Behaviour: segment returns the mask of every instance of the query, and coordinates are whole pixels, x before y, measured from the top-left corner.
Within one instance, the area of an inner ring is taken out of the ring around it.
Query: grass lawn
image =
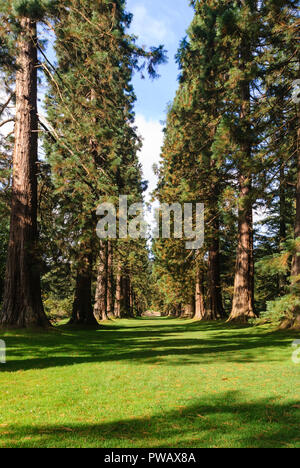
[[[201,323],[189,321],[165,319],[141,319],[112,322],[98,330],[77,330],[61,327],[47,333],[17,331],[1,332],[0,337],[7,342],[7,364],[0,364],[0,447],[95,447],[118,448],[144,447],[159,448],[234,447],[300,447],[300,365],[292,362],[292,341],[300,337],[298,333],[274,332],[268,327],[240,327],[217,323]]]

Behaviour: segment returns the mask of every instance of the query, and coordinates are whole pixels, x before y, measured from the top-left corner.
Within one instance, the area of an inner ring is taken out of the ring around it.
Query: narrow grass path
[[[292,342],[300,335],[273,331],[266,327],[255,328],[230,326],[223,323],[200,323],[162,318],[117,321],[94,331],[68,329],[63,327],[47,333],[23,332],[0,332],[0,338],[7,342],[7,365],[0,364],[0,447],[144,447],[161,448],[176,447],[300,447],[300,365],[292,362]]]

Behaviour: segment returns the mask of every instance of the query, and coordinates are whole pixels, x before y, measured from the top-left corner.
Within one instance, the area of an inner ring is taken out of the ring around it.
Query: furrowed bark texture
[[[7,259],[6,275],[4,296],[0,322],[1,326],[28,327],[46,327],[50,325],[44,311],[41,297],[40,268],[37,243],[38,239],[37,220],[37,175],[38,141],[37,92],[37,58],[36,35],[36,23],[27,18],[21,18],[22,31],[19,36],[17,61],[19,68],[16,74],[16,108],[15,141],[13,160],[13,179],[9,243]]]

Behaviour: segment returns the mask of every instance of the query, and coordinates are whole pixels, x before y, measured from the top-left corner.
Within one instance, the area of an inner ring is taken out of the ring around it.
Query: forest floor
[[[11,331],[0,334],[7,344],[7,363],[0,366],[0,447],[94,447],[117,448],[146,447],[159,448],[234,447],[300,447],[300,365],[292,362],[292,341],[300,337],[297,333],[275,332],[267,327],[243,327],[217,323],[206,323],[158,318],[116,321],[109,323],[98,330],[76,330],[62,327],[46,333]]]

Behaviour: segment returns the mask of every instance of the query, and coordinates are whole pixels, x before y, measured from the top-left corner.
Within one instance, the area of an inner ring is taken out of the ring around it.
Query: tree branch
[[[14,122],[15,120],[15,118],[10,118],[0,123],[0,128],[7,124],[7,123]]]
[[[12,92],[12,93],[7,100],[1,107],[0,112],[0,116],[8,106],[10,103],[15,94],[15,92]]]

